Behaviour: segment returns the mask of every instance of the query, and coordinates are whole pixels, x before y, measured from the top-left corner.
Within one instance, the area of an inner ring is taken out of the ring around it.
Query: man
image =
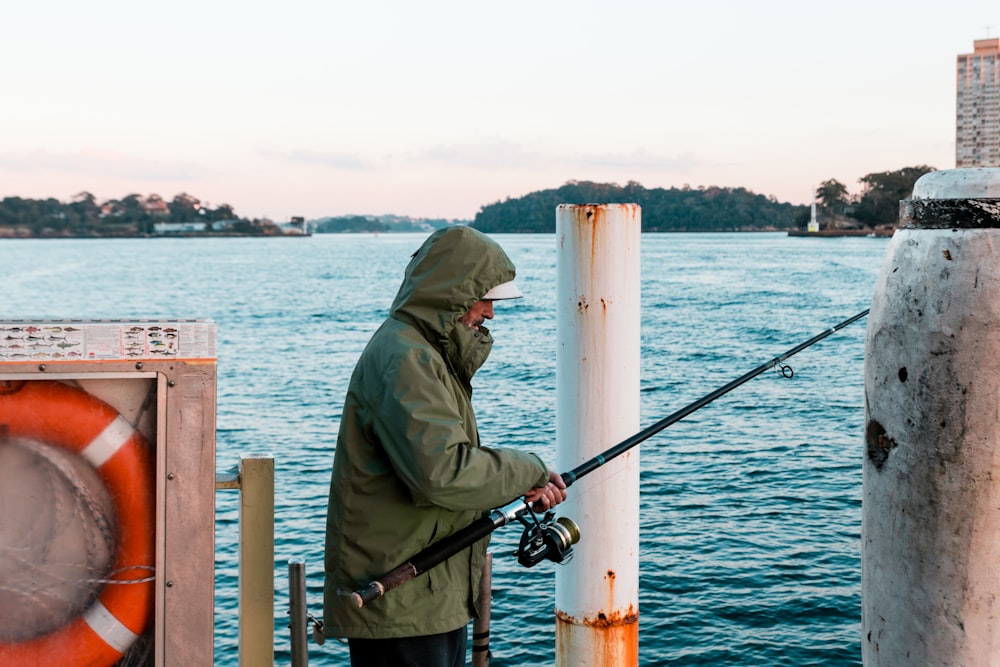
[[[565,483],[536,456],[513,449],[481,447],[471,402],[473,375],[487,359],[493,339],[484,322],[494,317],[493,300],[521,297],[513,283],[515,266],[496,242],[470,227],[458,226],[435,231],[412,257],[387,319],[372,337],[358,361],[349,384],[335,452],[327,520],[324,631],[330,637],[348,638],[353,666],[451,667],[465,664],[467,624],[478,612],[478,592],[488,537],[358,610],[350,601],[349,594],[408,560],[413,554],[468,525],[488,511],[521,496],[541,511],[566,499]]]

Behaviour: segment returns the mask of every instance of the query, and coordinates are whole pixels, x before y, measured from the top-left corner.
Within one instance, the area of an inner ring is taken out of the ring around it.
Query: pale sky
[[[169,3],[51,0],[5,4],[0,16],[0,195],[68,200],[85,190],[101,200],[154,192],[168,199],[184,191],[213,206],[230,203],[243,218],[378,214],[472,219],[481,206],[579,180],[662,187],[739,186],[791,203],[808,203],[819,182],[835,177],[855,193],[864,174],[923,164],[941,169],[954,167],[956,55],[972,52],[974,39],[1000,36],[1000,4],[995,0],[846,0],[524,1],[285,0],[267,3],[223,0],[175,0]]]

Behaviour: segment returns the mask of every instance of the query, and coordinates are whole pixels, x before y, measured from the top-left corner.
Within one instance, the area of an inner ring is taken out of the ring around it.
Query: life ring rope
[[[155,581],[155,574],[141,579],[122,580],[113,578],[87,579],[84,582],[91,583],[123,585],[140,584]],[[124,572],[130,570],[144,570],[155,573],[155,568],[151,566],[139,565],[133,565],[114,570],[107,575],[110,577],[115,577]]]

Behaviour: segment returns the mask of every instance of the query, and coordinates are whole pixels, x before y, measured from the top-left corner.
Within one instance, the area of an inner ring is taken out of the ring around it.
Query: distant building
[[[144,212],[149,215],[156,216],[167,216],[170,212],[168,205],[159,195],[152,194],[141,202]]]
[[[299,216],[295,216],[290,218],[290,222],[278,223],[278,227],[284,235],[306,235],[308,233],[304,217]]]
[[[153,233],[157,235],[178,235],[199,232],[203,232],[211,228],[211,225],[207,225],[203,222],[158,222],[153,224]]]
[[[974,40],[974,53],[958,55],[957,62],[956,147],[956,168],[973,167],[1000,167],[1000,38]]]

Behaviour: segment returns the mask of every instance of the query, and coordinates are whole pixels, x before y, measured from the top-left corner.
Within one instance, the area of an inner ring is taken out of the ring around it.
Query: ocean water
[[[864,319],[789,359],[793,378],[770,370],[641,444],[640,664],[644,665],[860,666],[860,536]],[[287,560],[301,557],[306,563],[310,612],[321,614],[323,532],[332,450],[349,373],[366,340],[385,316],[409,256],[423,240],[422,234],[323,235],[306,238],[35,240],[0,240],[0,318],[208,318],[219,323],[217,470],[228,469],[244,454],[276,456],[276,550],[275,663],[289,665]],[[641,424],[645,427],[869,306],[888,240],[873,238],[810,239],[770,234],[647,234],[642,237]],[[555,464],[555,235],[497,235],[517,265],[524,299],[497,306],[494,353],[475,379],[475,403],[485,444],[528,447]],[[554,653],[554,568],[549,562],[526,571],[511,556],[521,531],[510,525],[493,534],[492,664],[502,667],[552,665]],[[215,664],[237,667],[237,498],[234,491],[217,492]],[[310,643],[310,665],[347,665],[347,647],[330,640],[322,648]]]

